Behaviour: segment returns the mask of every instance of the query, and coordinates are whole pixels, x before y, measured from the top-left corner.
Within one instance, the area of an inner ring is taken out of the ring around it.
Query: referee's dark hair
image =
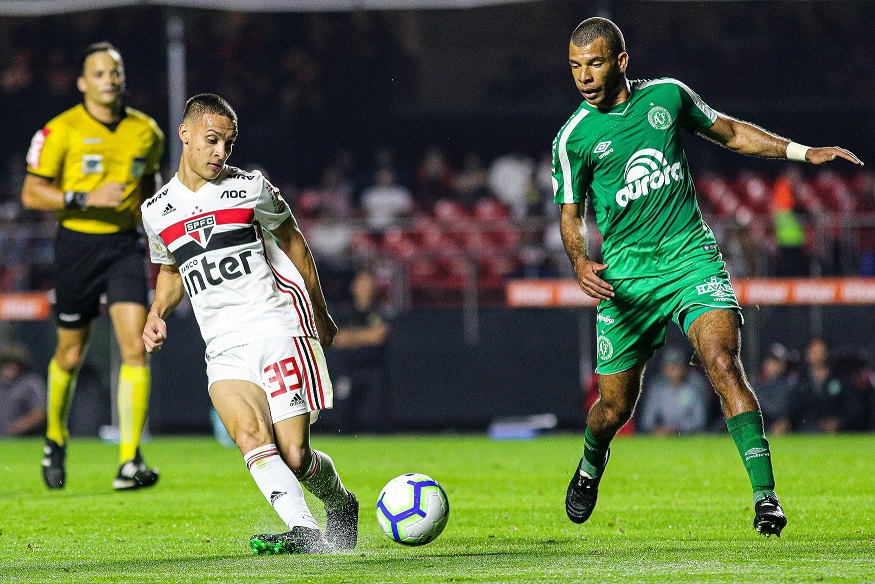
[[[84,74],[85,70],[85,63],[88,57],[95,53],[104,52],[114,52],[121,61],[121,55],[117,48],[107,41],[100,41],[88,45],[82,52],[79,59],[80,65],[80,74]]]
[[[605,39],[609,52],[615,57],[626,50],[624,37],[619,28],[611,21],[605,18],[597,17],[592,17],[581,22],[573,32],[571,38],[571,43],[577,47],[584,47],[590,44],[599,38]]]
[[[218,95],[210,93],[203,93],[191,97],[187,100],[183,116],[184,122],[193,118],[199,119],[205,114],[210,114],[219,115],[230,118],[234,124],[237,125],[237,115],[233,108],[225,99]]]

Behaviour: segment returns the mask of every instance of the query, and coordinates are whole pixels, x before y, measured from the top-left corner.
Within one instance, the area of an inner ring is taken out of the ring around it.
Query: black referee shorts
[[[139,234],[135,231],[106,234],[94,234],[78,232],[59,226],[55,242],[55,279],[56,301],[54,306],[56,322],[59,327],[75,329],[86,327],[99,314],[101,294],[106,293],[108,305],[118,302],[134,302],[146,306],[148,298],[148,278],[145,265],[145,247]]]

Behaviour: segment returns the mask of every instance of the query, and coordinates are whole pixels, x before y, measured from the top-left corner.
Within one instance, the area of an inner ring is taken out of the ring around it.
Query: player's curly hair
[[[186,103],[183,116],[183,120],[198,119],[205,114],[221,115],[230,119],[237,126],[237,114],[227,100],[218,95],[210,93],[203,93],[190,97]]]
[[[624,37],[619,28],[611,21],[605,18],[597,17],[592,17],[581,22],[573,32],[571,38],[571,43],[578,47],[583,47],[590,44],[599,38],[605,39],[609,51],[615,57],[626,50]]]

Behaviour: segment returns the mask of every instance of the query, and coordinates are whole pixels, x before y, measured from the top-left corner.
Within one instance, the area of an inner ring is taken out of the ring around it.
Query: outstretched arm
[[[294,216],[290,217],[271,232],[276,238],[280,247],[291,260],[302,276],[314,309],[315,320],[321,344],[326,347],[332,344],[337,333],[337,327],[328,312],[315,264],[310,250],[298,226]]]
[[[167,328],[164,320],[180,303],[184,295],[184,289],[181,275],[176,265],[161,265],[157,280],[154,300],[147,316],[147,320],[143,334],[143,339],[148,353],[159,351],[167,335]]]
[[[821,164],[842,158],[859,165],[863,164],[856,155],[843,148],[837,147],[825,147],[811,148],[799,145],[750,123],[741,121],[721,113],[716,121],[711,127],[698,129],[699,134],[741,154],[770,158],[783,158],[809,162],[813,164]]]
[[[575,203],[563,204],[561,210],[560,229],[563,242],[567,253],[577,276],[580,288],[589,296],[599,299],[608,299],[614,295],[612,286],[600,278],[597,273],[607,268],[607,265],[591,261],[588,257],[586,249],[586,228],[584,222],[585,206],[581,210],[581,204]]]

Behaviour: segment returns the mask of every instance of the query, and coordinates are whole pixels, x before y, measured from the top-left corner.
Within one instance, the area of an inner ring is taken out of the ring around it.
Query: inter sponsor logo
[[[237,254],[222,258],[214,263],[205,257],[192,259],[179,270],[183,273],[183,282],[189,297],[193,297],[210,286],[217,286],[227,281],[236,279],[252,273],[249,261],[253,252],[248,249]]]
[[[637,151],[626,163],[624,172],[625,186],[616,193],[616,203],[622,207],[626,207],[630,202],[681,179],[681,162],[670,164],[661,151],[648,148]]]
[[[206,249],[209,242],[210,236],[216,224],[216,220],[214,215],[208,215],[203,217],[186,222],[184,226],[185,232],[187,234],[199,244]]]

